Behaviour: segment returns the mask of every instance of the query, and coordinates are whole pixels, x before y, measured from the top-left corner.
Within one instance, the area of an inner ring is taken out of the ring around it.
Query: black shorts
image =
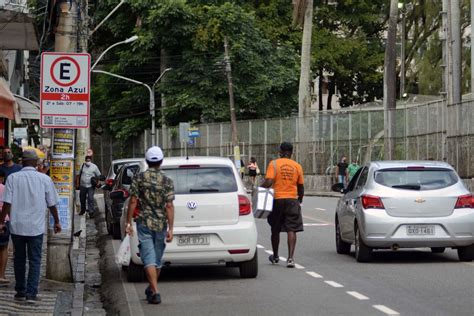
[[[267,219],[269,224],[270,224],[272,233],[287,232],[298,232],[303,231],[303,223],[300,204],[297,199],[275,199],[273,203],[273,208]]]
[[[7,220],[6,225],[6,231],[1,231],[0,234],[0,246],[3,246],[8,245],[10,237],[10,234],[9,223]]]
[[[255,176],[253,177],[257,176],[257,174],[256,170],[249,169],[248,175],[251,176]]]

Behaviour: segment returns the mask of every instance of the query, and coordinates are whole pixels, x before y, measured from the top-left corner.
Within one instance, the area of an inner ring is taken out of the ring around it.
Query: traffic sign
[[[90,55],[85,53],[53,53],[50,52],[42,54],[41,65],[41,88],[40,99],[41,117],[40,124],[42,128],[88,128],[90,119]]]
[[[192,138],[197,137],[198,137],[200,136],[200,132],[198,128],[196,127],[191,127],[193,128],[188,128],[188,136]]]

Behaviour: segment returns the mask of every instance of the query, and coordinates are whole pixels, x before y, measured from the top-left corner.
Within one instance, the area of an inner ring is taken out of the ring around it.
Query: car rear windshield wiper
[[[204,188],[202,189],[190,189],[189,192],[191,193],[195,193],[212,192],[219,192],[219,189],[211,188]]]
[[[416,184],[407,184],[403,185],[393,185],[392,188],[399,188],[413,190],[420,190],[421,186]]]

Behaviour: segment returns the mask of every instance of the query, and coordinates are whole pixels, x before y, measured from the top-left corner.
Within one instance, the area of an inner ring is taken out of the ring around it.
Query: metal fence
[[[283,141],[291,141],[294,145],[295,159],[301,163],[306,174],[324,174],[329,172],[343,154],[351,160],[356,159],[361,163],[371,160],[382,160],[384,139],[384,110],[380,108],[363,108],[314,113],[312,116],[301,119],[295,117],[260,120],[238,121],[238,136],[242,159],[247,163],[252,156],[256,158],[262,170],[265,170],[269,161],[277,156],[279,144]],[[436,101],[418,105],[402,104],[395,110],[396,130],[394,137],[395,147],[395,159],[423,159],[444,160],[452,164],[458,171],[462,177],[474,177],[474,164],[472,152],[474,137],[474,100],[448,106],[445,101]],[[232,157],[231,134],[230,122],[195,125],[201,133],[192,146],[179,143],[178,127],[170,127],[159,131],[156,136],[156,141],[164,150],[167,156],[192,155]],[[98,161],[103,170],[107,169],[111,160],[124,157],[143,156],[146,149],[152,142],[148,129],[139,137],[125,143],[116,143],[104,136],[93,138],[93,144]]]

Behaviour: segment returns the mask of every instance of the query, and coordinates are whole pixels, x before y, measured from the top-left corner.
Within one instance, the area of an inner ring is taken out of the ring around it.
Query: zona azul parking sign
[[[40,124],[42,128],[88,128],[90,119],[90,55],[82,53],[49,53],[42,53],[41,64],[41,92],[40,97],[41,117]]]

